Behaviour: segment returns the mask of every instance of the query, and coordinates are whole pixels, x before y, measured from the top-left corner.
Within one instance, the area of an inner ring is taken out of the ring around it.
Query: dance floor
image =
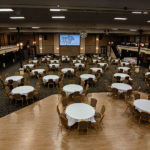
[[[56,106],[59,102],[59,95],[53,95],[46,98],[24,108],[18,111],[12,113],[4,117],[0,118],[0,150],[95,150],[99,149],[104,150],[148,150],[150,147],[150,126],[145,123],[139,125],[137,120],[133,118],[129,111],[125,111],[126,109],[126,105],[124,101],[119,99],[117,100],[113,99],[106,93],[90,93],[88,96],[89,101],[91,97],[96,98],[98,102],[96,109],[98,112],[103,104],[106,106],[106,111],[105,116],[103,122],[103,128],[98,131],[94,129],[88,129],[88,135],[82,133],[78,133],[76,129],[68,133],[64,128],[61,132],[59,125],[59,120],[58,115],[56,111]],[[147,94],[142,94],[141,98],[147,98]]]

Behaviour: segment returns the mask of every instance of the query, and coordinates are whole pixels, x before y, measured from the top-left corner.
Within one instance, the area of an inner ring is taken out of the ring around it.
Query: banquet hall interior
[[[150,44],[150,1],[144,0],[94,0],[96,1],[88,0],[84,1],[78,0],[22,0],[2,0],[0,3],[0,150],[86,150],[149,150],[150,148]]]

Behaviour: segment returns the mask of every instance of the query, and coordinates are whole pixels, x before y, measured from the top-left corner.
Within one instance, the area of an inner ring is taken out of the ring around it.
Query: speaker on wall
[[[47,34],[42,35],[44,36],[44,40],[45,40],[49,39],[47,38]]]
[[[103,34],[99,34],[99,40],[102,40],[103,36]]]

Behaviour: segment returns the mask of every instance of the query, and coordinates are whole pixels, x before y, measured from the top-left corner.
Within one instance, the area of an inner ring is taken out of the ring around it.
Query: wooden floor
[[[69,135],[65,130],[61,131],[58,125],[59,121],[58,116],[56,112],[56,104],[58,104],[58,95],[53,95],[46,98],[20,110],[2,118],[0,118],[0,150],[101,150],[150,150],[150,125],[146,124],[138,125],[137,121],[132,118],[129,112],[125,112],[126,106],[124,100],[115,100],[113,99],[105,93],[93,93],[89,94],[89,98],[93,97],[98,99],[98,104],[97,109],[99,109],[103,103],[106,105],[106,112],[103,123],[103,130],[99,130],[97,133],[94,129],[89,129],[88,136],[85,134],[78,134],[77,131],[72,131]],[[142,98],[147,97],[143,93]]]

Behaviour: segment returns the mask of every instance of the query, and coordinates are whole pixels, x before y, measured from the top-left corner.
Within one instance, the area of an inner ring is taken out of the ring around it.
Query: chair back
[[[96,107],[97,101],[95,98],[91,98],[91,105],[92,107]]]
[[[104,114],[106,109],[105,106],[106,105],[102,105],[100,113],[102,116]]]
[[[140,94],[139,93],[135,93],[134,95],[135,99],[140,99]]]
[[[78,130],[87,130],[88,128],[88,123],[90,122],[86,121],[82,120],[84,121],[80,121],[78,124]]]
[[[69,128],[68,125],[68,121],[66,117],[64,115],[60,114],[60,119],[62,126],[64,126],[67,130]]]

